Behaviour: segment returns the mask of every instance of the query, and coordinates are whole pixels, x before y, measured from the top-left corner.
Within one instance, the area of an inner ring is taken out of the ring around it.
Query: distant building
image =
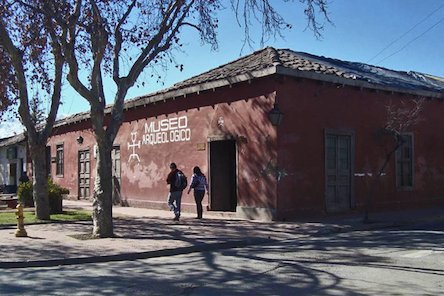
[[[362,211],[367,203],[369,177],[384,159],[388,141],[377,134],[386,124],[386,109],[388,105],[398,106],[411,104],[414,99],[425,98],[422,120],[405,135],[406,141],[391,160],[371,202],[372,210],[393,209],[444,204],[444,137],[441,129],[444,125],[444,84],[443,79],[420,73],[395,71],[359,63],[348,62],[288,50],[269,47],[179,83],[159,92],[126,101],[123,124],[114,143],[113,161],[115,201],[128,205],[166,209],[167,186],[165,181],[169,163],[174,161],[190,178],[194,166],[199,165],[210,180],[210,197],[204,201],[210,211],[234,212],[239,216],[254,219],[296,219],[303,216]],[[48,144],[48,156],[52,176],[57,183],[69,188],[73,198],[85,199],[91,196],[95,177],[96,149],[88,113],[80,113],[57,122]],[[183,203],[186,210],[194,210],[194,199],[184,193]]]
[[[0,139],[0,191],[4,193],[14,193],[16,192],[20,177],[26,172],[27,162],[27,154],[26,143],[25,139],[24,134],[19,134],[19,135],[11,137]]]

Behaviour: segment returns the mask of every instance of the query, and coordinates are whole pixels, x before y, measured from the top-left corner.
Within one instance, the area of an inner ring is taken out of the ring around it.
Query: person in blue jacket
[[[202,201],[205,195],[205,192],[209,193],[208,185],[207,180],[205,176],[201,171],[201,169],[197,166],[196,165],[193,169],[193,173],[191,183],[187,193],[189,194],[192,188],[193,190],[194,188],[194,198],[196,203],[197,211],[197,215],[196,219],[202,219],[203,210],[202,205]]]

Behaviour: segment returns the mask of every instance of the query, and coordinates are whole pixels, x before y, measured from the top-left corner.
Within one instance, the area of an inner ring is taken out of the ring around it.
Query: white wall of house
[[[17,185],[22,172],[26,171],[26,146],[22,144],[14,144],[9,146],[4,147],[0,147],[0,185]],[[16,147],[17,151],[17,155],[12,158],[10,156],[8,159],[8,148],[12,148]]]

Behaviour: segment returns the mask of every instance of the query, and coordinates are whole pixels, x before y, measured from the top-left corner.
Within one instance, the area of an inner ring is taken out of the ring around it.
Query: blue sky
[[[285,48],[345,60],[367,63],[397,70],[416,71],[444,77],[444,65],[442,57],[444,53],[444,0],[329,0],[329,15],[334,24],[325,24],[322,39],[317,40],[309,29],[306,29],[306,20],[299,2],[280,4],[277,8],[293,26],[291,30],[285,31],[285,39],[270,40],[264,45],[279,48]],[[127,99],[156,91],[238,58],[262,47],[258,42],[253,50],[247,47],[241,53],[243,28],[239,28],[232,13],[228,10],[220,14],[219,41],[219,49],[214,53],[208,45],[201,46],[196,33],[188,30],[184,38],[184,52],[176,54],[176,61],[184,65],[182,73],[172,65],[168,71],[164,73],[163,84],[150,81],[150,75],[142,75],[138,82],[145,81],[145,87],[133,87],[128,94]],[[89,110],[89,106],[84,99],[79,96],[66,84],[63,94],[63,104],[58,112],[61,116]],[[13,130],[14,123],[4,124],[0,125],[0,137],[5,136]],[[113,87],[111,83],[107,88],[107,103],[112,101]],[[277,3],[282,1],[271,1]]]

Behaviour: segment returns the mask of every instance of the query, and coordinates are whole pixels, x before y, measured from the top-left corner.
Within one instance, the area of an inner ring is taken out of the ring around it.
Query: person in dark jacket
[[[168,205],[170,209],[170,210],[174,212],[175,216],[173,220],[175,221],[179,221],[181,212],[181,207],[182,189],[179,188],[176,181],[179,173],[183,174],[179,169],[178,171],[177,166],[175,163],[171,163],[170,166],[170,173],[168,174],[166,182],[170,185],[170,188],[168,198]]]
[[[190,186],[187,193],[189,194],[192,188],[193,190],[194,188],[194,198],[196,203],[197,211],[197,219],[202,219],[203,210],[202,205],[202,201],[205,195],[205,192],[209,193],[208,188],[208,184],[205,175],[203,174],[198,166],[197,166],[193,168],[193,172],[192,179]]]

